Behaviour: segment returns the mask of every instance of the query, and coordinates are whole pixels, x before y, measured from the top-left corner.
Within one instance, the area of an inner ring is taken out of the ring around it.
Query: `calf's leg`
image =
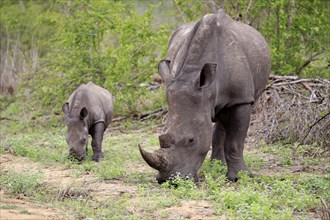
[[[102,150],[102,146],[103,136],[105,128],[104,123],[96,123],[98,124],[94,124],[90,129],[90,133],[92,137],[92,145],[93,153],[92,160],[96,161],[100,161],[103,157]]]

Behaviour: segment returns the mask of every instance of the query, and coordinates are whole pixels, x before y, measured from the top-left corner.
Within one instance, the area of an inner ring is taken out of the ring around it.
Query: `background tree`
[[[130,115],[163,107],[165,103],[162,91],[149,89],[145,85],[153,83],[154,77],[157,73],[157,64],[165,55],[170,35],[176,28],[184,23],[198,20],[205,14],[222,8],[232,17],[254,27],[260,31],[269,43],[271,49],[273,73],[281,75],[297,75],[303,77],[317,77],[330,78],[329,65],[329,1],[289,0],[214,0],[192,1],[181,0],[143,1],[132,2],[122,1],[62,0],[53,1],[49,0],[4,0],[0,2],[1,18],[1,80],[6,75],[21,79],[21,89],[16,96],[17,101],[33,100],[35,107],[45,112],[55,109],[59,110],[61,105],[71,92],[80,84],[92,81],[110,90],[116,97],[116,115]],[[169,12],[166,17],[159,10]]]
[[[272,72],[279,75],[297,75],[303,77],[321,77],[330,78],[329,67],[329,42],[330,31],[328,27],[330,18],[330,2],[321,0],[317,1],[302,0],[298,1],[292,0],[267,0],[263,1],[257,0],[207,0],[197,3],[193,3],[193,1],[173,0],[177,10],[179,12],[178,19],[193,21],[197,19],[207,12],[214,12],[220,8],[222,8],[235,19],[239,20],[256,28],[261,32],[268,42],[271,50],[272,60]],[[200,4],[197,8],[192,6]]]

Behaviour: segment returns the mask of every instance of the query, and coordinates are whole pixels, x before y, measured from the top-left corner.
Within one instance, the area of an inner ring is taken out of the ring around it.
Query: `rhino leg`
[[[104,123],[98,123],[94,125],[93,125],[90,130],[90,133],[92,137],[92,145],[93,153],[92,160],[96,161],[100,161],[103,158],[102,149],[103,134],[104,134],[105,127]]]
[[[250,120],[251,108],[251,104],[244,104],[233,107],[229,112],[228,118],[226,129],[226,136],[225,140],[224,147],[225,156],[228,168],[227,178],[232,181],[237,181],[238,178],[237,175],[239,171],[249,171],[246,165],[245,166],[243,155],[244,143],[249,125]],[[251,172],[249,176],[253,176]]]
[[[213,128],[212,149],[212,153],[211,158],[213,160],[221,160],[224,165],[226,162],[225,160],[224,145],[226,133],[225,129],[220,121],[216,123]]]

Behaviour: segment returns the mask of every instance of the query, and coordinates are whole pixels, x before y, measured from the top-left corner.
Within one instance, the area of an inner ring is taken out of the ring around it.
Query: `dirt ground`
[[[0,220],[27,220],[31,219],[35,220],[52,219],[68,219],[68,215],[67,217],[62,210],[58,210],[47,206],[35,203],[31,201],[27,198],[23,196],[17,196],[17,198],[13,198],[8,196],[1,188],[0,195]],[[16,157],[12,155],[8,154],[0,155],[0,167],[2,172],[7,172],[9,168],[10,170],[21,171],[25,168],[33,169],[30,172],[38,170],[40,164],[29,161],[27,158]],[[46,169],[42,171],[49,176],[47,177],[66,177],[66,172],[61,173],[59,172],[50,174],[52,172]]]
[[[9,198],[1,189],[0,194],[0,220],[37,220],[49,219],[47,220],[54,219],[68,219],[68,217],[61,211],[53,208],[38,204],[32,202],[27,199],[21,198]]]
[[[1,172],[7,172],[11,170],[18,172],[27,171],[33,173],[42,172],[46,186],[53,187],[57,195],[57,200],[70,196],[75,198],[81,196],[91,195],[95,199],[100,202],[117,198],[122,194],[128,194],[133,200],[138,197],[138,186],[133,185],[129,185],[120,180],[103,181],[98,178],[92,173],[79,174],[77,178],[72,174],[75,171],[60,165],[51,165],[43,163],[34,162],[24,157],[19,157],[9,154],[0,155],[0,166]],[[68,214],[67,211],[55,208],[50,205],[38,204],[23,196],[18,196],[14,198],[8,195],[0,188],[0,220],[18,220],[22,219],[27,220],[32,219],[36,220],[49,219],[75,219],[74,216]],[[182,201],[176,206],[168,207],[150,214],[153,216],[161,216],[162,212],[170,213],[167,219],[176,219],[183,218],[196,220],[203,219],[209,220],[216,219],[226,219],[225,216],[217,216],[213,215],[213,211],[212,204],[207,201]],[[281,167],[277,163],[276,158],[264,158],[267,164],[265,169],[263,170],[263,174],[271,175],[270,173],[282,172]],[[254,138],[254,126],[251,125],[245,146],[245,151],[252,153],[257,151],[254,146],[256,142]],[[292,166],[290,171],[295,172],[308,171],[308,167]],[[319,168],[320,173],[324,173],[325,168]],[[139,212],[133,208],[130,212]],[[146,169],[146,167],[141,167],[141,169]]]
[[[72,177],[70,174],[70,169],[57,166],[51,166],[31,161],[27,158],[17,157],[10,154],[5,154],[0,156],[0,164],[2,172],[7,172],[9,169],[20,172],[27,169],[32,173],[38,171],[43,173],[47,185],[56,186],[58,193],[58,198],[71,193],[74,196],[80,196],[74,194],[88,192],[96,199],[103,200],[126,193],[133,197],[139,192],[137,186],[128,185],[118,180],[108,181],[101,181],[91,174],[85,175],[81,175],[77,178]],[[74,219],[74,217],[65,214],[65,210],[56,209],[48,206],[35,203],[24,197],[13,198],[8,195],[1,189],[0,212],[0,219],[3,220],[27,220],[31,219],[35,220],[50,219]],[[206,201],[183,201],[178,206],[174,206],[161,210],[170,213],[169,219],[187,218],[192,220],[205,219],[220,219],[212,214],[212,204]],[[80,189],[78,193],[74,191],[75,186]],[[78,186],[84,186],[84,191],[80,191],[82,187]],[[157,217],[157,212],[153,214]]]

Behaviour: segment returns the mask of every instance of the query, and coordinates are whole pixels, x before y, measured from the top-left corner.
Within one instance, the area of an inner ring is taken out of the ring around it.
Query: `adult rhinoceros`
[[[146,152],[140,146],[140,153],[149,166],[159,171],[157,179],[159,183],[163,182],[176,175],[196,177],[196,174],[204,160],[212,143],[212,158],[226,162],[228,169],[227,176],[228,180],[237,181],[238,171],[249,171],[243,160],[244,141],[248,130],[252,105],[263,91],[270,73],[270,55],[268,46],[264,39],[258,31],[247,25],[233,20],[220,9],[216,14],[207,14],[197,22],[189,23],[182,26],[172,34],[166,59],[160,62],[158,68],[166,87],[166,96],[168,104],[168,114],[165,126],[165,131],[159,138],[161,148],[152,153]]]

